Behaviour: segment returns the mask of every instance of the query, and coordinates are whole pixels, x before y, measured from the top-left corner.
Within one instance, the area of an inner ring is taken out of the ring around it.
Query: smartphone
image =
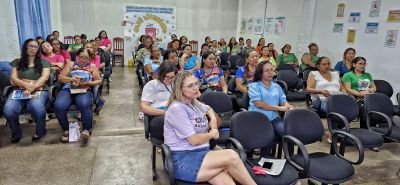
[[[261,166],[266,169],[271,169],[273,164],[272,162],[263,162],[265,163]]]

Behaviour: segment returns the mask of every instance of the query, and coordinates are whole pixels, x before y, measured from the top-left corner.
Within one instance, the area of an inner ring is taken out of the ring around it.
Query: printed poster
[[[258,18],[254,18],[254,34],[258,35],[262,35],[264,30],[264,18],[260,17],[256,17]]]
[[[246,32],[249,34],[253,33],[254,23],[254,18],[249,18],[248,20],[247,18],[246,27]]]
[[[353,44],[355,43],[356,29],[348,29],[347,38],[347,43],[349,44]]]
[[[349,23],[359,23],[360,21],[361,16],[361,12],[351,12],[350,15],[349,19]]]
[[[243,17],[241,21],[240,34],[244,34],[246,29],[246,19],[244,18]]]
[[[276,17],[275,20],[275,27],[274,32],[276,35],[280,35],[284,33],[285,29],[286,19],[284,16],[278,16],[280,17]]]
[[[392,48],[394,48],[396,46],[396,42],[398,34],[398,30],[388,30],[387,33],[385,41],[385,47]]]
[[[369,13],[369,17],[379,17],[380,8],[381,4],[381,0],[375,0],[371,2],[370,12]]]
[[[124,33],[125,39],[130,37],[131,43],[132,41],[134,46],[141,35],[146,35],[150,36],[154,38],[161,38],[162,40],[166,40],[170,39],[170,35],[176,34],[176,11],[175,7],[165,7],[134,5],[126,5],[123,9],[123,17]]]
[[[365,33],[370,34],[378,34],[379,23],[377,22],[368,22],[366,26],[366,28]]]
[[[389,10],[389,12],[387,22],[392,23],[396,23],[400,22],[400,10]]]
[[[273,17],[269,17],[265,19],[265,23],[264,30],[265,28],[265,33],[270,34],[274,34],[274,30],[275,26],[274,18]]]
[[[333,28],[333,33],[342,33],[343,32],[343,28],[344,24],[342,23],[334,23]]]
[[[337,9],[337,13],[336,17],[341,18],[343,18],[344,17],[345,3],[339,3]]]

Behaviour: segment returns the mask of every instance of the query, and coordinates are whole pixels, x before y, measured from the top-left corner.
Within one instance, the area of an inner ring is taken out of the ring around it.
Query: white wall
[[[89,38],[94,38],[98,34],[100,30],[106,30],[109,37],[123,36],[123,28],[120,24],[123,18],[123,5],[176,6],[177,28],[177,33],[178,37],[185,35],[191,40],[197,40],[203,44],[205,36],[209,35],[214,39],[218,39],[222,37],[226,39],[236,35],[238,0],[205,0],[201,1],[189,0],[182,1],[148,0],[94,0],[60,0],[62,29],[62,35],[72,35],[86,33]],[[125,42],[125,58],[131,57],[132,46]]]
[[[0,1],[0,36],[0,61],[11,61],[16,58],[19,57],[20,53],[18,37],[18,32],[16,20],[15,13],[14,1],[10,0]]]
[[[357,56],[362,56],[366,58],[368,64],[367,69],[371,74],[374,79],[383,79],[389,81],[393,87],[395,92],[400,92],[400,79],[399,77],[400,65],[399,61],[400,57],[399,47],[400,41],[398,37],[396,48],[386,48],[384,45],[386,35],[386,31],[391,29],[400,30],[400,23],[387,23],[388,10],[393,9],[400,9],[400,0],[384,0],[382,1],[380,14],[378,18],[369,18],[370,1],[361,2],[357,0],[347,0],[346,3],[344,18],[340,19],[336,18],[336,9],[338,3],[343,1],[337,0],[330,0],[328,1],[317,1],[316,8],[316,15],[312,39],[320,45],[321,55],[328,56],[333,64],[342,59],[343,51],[348,47],[354,47],[357,52]],[[366,22],[379,22],[379,32],[377,35],[371,34],[365,34]],[[353,28],[357,29],[355,44],[353,45],[346,44],[347,34],[347,28]],[[361,11],[361,19],[360,23],[348,23],[349,15],[351,11]],[[333,22],[344,22],[344,32],[340,34],[332,33]]]

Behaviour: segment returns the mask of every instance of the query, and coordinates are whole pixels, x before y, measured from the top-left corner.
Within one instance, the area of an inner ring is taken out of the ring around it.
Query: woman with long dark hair
[[[36,131],[32,138],[32,142],[39,141],[47,132],[45,127],[46,115],[45,104],[48,98],[48,88],[47,81],[49,77],[51,64],[46,60],[41,60],[40,48],[37,42],[33,39],[29,39],[24,42],[21,52],[20,58],[11,62],[12,69],[11,74],[11,85],[15,86],[18,90],[14,90],[14,92],[9,95],[4,107],[4,114],[12,132],[11,143],[18,143],[22,137],[22,133],[19,121],[19,115],[24,105],[26,105],[36,125]],[[19,99],[12,96],[18,92],[23,92],[23,96],[26,97],[31,96],[29,99]]]
[[[103,30],[99,32],[98,37],[100,40],[100,48],[102,48],[106,53],[111,52],[111,49],[112,43],[109,38],[108,40],[107,32]]]
[[[343,60],[338,62],[333,69],[339,72],[341,78],[344,74],[345,74],[350,71],[352,67],[352,63],[355,57],[356,51],[354,48],[347,48],[344,52],[343,56]]]
[[[202,84],[201,89],[202,90],[210,89],[211,90],[221,91],[225,93],[227,93],[228,90],[223,71],[220,67],[217,66],[216,61],[216,55],[212,52],[207,52],[209,51],[202,53],[202,67],[194,72],[194,76],[199,79]]]

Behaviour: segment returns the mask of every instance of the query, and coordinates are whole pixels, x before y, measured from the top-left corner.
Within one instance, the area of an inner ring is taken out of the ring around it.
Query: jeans
[[[59,123],[64,132],[69,130],[69,124],[67,115],[70,105],[74,102],[81,114],[81,118],[82,122],[83,130],[91,131],[92,129],[92,125],[93,117],[91,107],[93,96],[92,92],[90,91],[85,92],[87,93],[77,94],[71,94],[69,89],[63,89],[58,93],[54,106],[56,116]]]
[[[275,145],[275,141],[280,140],[280,139],[285,133],[284,123],[282,119],[280,117],[276,117],[275,119],[271,121],[272,127],[273,125],[275,135],[273,141],[267,146],[263,148],[261,148],[260,154],[262,157],[271,156],[271,151],[274,145]]]
[[[312,101],[312,105],[317,108],[319,107],[320,108],[319,110],[324,113],[326,113],[324,114],[328,113],[327,106],[327,99],[325,98],[319,98],[319,102],[318,100],[314,100]]]
[[[48,91],[41,91],[40,95],[38,98],[22,100],[16,100],[12,99],[12,92],[8,97],[4,107],[4,114],[7,121],[11,130],[13,139],[22,138],[22,133],[19,121],[19,115],[26,104],[27,109],[30,113],[35,122],[36,126],[36,133],[35,131],[36,136],[40,137],[45,136],[47,132],[45,127],[46,121],[46,113],[45,104],[48,99]]]

